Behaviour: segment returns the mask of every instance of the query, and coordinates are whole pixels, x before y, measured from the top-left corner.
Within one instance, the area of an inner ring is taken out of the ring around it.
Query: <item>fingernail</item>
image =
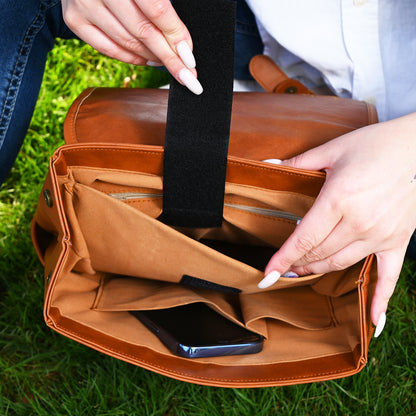
[[[190,47],[186,41],[181,41],[177,46],[177,52],[179,56],[183,62],[187,67],[191,69],[196,67],[196,63],[195,58]]]
[[[147,61],[146,64],[147,66],[158,67],[163,65],[163,64],[158,62],[152,61]]]
[[[192,92],[197,95],[199,95],[203,92],[203,88],[198,80],[189,69],[184,68],[179,72],[178,76],[179,78],[188,89]]]
[[[297,278],[300,276],[294,272],[290,271],[287,272],[282,275],[282,277],[293,278]]]
[[[278,281],[280,277],[280,273],[276,271],[273,271],[268,274],[267,274],[263,280],[258,283],[258,288],[263,289],[270,287],[272,285]]]
[[[384,312],[382,313],[381,313],[375,330],[374,337],[376,338],[380,335],[384,328],[386,321],[386,313]]]
[[[267,159],[262,161],[265,162],[279,165],[280,164],[282,163],[282,160],[278,159]]]

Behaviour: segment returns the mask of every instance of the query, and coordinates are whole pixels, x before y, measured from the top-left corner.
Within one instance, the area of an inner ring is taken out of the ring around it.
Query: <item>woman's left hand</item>
[[[407,245],[416,226],[416,113],[393,120],[365,127],[347,134],[289,160],[283,161],[283,165],[312,170],[325,170],[327,175],[324,185],[314,204],[288,239],[270,261],[265,270],[266,277],[260,286],[265,287],[279,276],[289,270],[301,275],[345,269],[374,252],[377,258],[378,279],[371,309],[372,322],[376,325],[385,318],[388,302],[393,292],[401,270]],[[274,271],[273,278],[267,278]]]

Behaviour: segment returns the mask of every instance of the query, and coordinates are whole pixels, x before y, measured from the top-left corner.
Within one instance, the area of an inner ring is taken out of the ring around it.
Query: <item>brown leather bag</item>
[[[32,225],[32,238],[38,254],[45,267],[46,283],[44,313],[46,323],[57,332],[104,353],[161,374],[192,383],[228,387],[259,387],[295,384],[332,379],[354,374],[361,370],[367,361],[369,342],[373,331],[370,318],[370,306],[377,278],[372,256],[343,271],[292,278],[281,277],[274,286],[262,291],[256,286],[263,277],[263,271],[219,252],[202,243],[207,239],[277,249],[296,227],[296,218],[303,216],[312,205],[325,179],[324,172],[305,171],[261,162],[267,158],[287,158],[355,129],[378,121],[374,108],[364,102],[325,96],[252,93],[235,93],[234,98],[224,198],[223,220],[220,226],[204,228],[170,226],[159,220],[163,210],[163,144],[167,106],[167,90],[97,89],[86,90],[71,106],[65,124],[65,138],[68,144],[58,149],[51,157],[50,166]],[[128,312],[134,310],[167,308],[202,301],[230,319],[266,337],[263,351],[257,354],[192,359],[181,358],[170,352],[157,338]],[[183,276],[194,276],[209,284],[211,288],[192,287],[181,284]],[[216,289],[224,287],[235,289],[232,293]]]
[[[45,265],[46,285],[44,314],[47,324],[56,331],[100,351],[142,367],[185,381],[215,386],[244,387],[272,386],[331,379],[356,373],[365,365],[372,328],[369,313],[376,277],[371,257],[349,269],[320,276],[306,276],[298,279],[282,278],[268,291],[259,290],[256,285],[262,278],[263,272],[218,253],[198,242],[203,237],[252,244],[260,242],[278,248],[295,227],[293,221],[238,209],[238,205],[285,211],[302,217],[311,205],[324,181],[324,174],[271,165],[257,160],[272,157],[286,158],[334,137],[375,121],[373,109],[364,103],[330,97],[235,93],[228,166],[223,226],[219,229],[186,231],[169,228],[156,220],[162,209],[162,191],[162,169],[163,147],[154,144],[162,142],[166,109],[167,92],[162,90],[94,89],[85,92],[73,103],[65,123],[65,137],[71,144],[59,148],[51,158],[50,171],[45,183],[33,224],[33,240],[40,258]],[[201,299],[233,320],[238,321],[267,337],[263,352],[255,355],[192,360],[175,357],[126,311],[132,309],[168,307]],[[227,302],[229,295],[182,287],[176,284],[184,274],[198,276],[208,281],[240,289],[238,308]],[[167,281],[166,285],[153,282],[152,278]],[[151,144],[120,144],[127,141]],[[97,138],[108,143],[92,143]],[[143,194],[128,200],[129,195]]]

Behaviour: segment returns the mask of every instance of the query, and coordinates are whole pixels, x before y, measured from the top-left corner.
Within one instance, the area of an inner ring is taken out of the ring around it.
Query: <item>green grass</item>
[[[50,55],[42,89],[29,133],[12,173],[0,191],[0,415],[112,415],[207,415],[403,415],[416,414],[416,347],[416,318],[414,289],[416,282],[415,266],[410,261],[406,262],[396,291],[389,307],[387,325],[382,335],[370,344],[370,362],[360,374],[340,380],[304,385],[279,388],[247,389],[226,389],[197,386],[169,379],[103,355],[53,332],[44,325],[42,313],[43,291],[43,271],[32,247],[29,230],[30,223],[47,169],[48,157],[57,146],[63,143],[62,124],[69,105],[82,90],[91,86],[123,86],[130,78],[129,85],[155,87],[166,82],[166,75],[153,70],[124,65],[100,56],[76,41],[59,43]]]

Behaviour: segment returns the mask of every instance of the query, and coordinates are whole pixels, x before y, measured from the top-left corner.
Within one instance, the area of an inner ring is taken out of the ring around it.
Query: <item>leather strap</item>
[[[171,225],[191,227],[215,227],[221,225],[223,208],[225,182],[233,93],[234,40],[235,22],[235,2],[228,0],[175,0],[173,4],[179,16],[188,28],[193,38],[195,55],[197,64],[198,77],[204,89],[203,94],[196,96],[172,78],[170,86],[165,143],[164,166],[164,189],[162,221]]]
[[[263,55],[256,55],[250,60],[249,67],[250,72],[254,79],[269,93],[287,93],[292,94],[297,93],[315,95],[315,94],[300,82],[290,78],[280,69],[274,61],[267,56]]]

